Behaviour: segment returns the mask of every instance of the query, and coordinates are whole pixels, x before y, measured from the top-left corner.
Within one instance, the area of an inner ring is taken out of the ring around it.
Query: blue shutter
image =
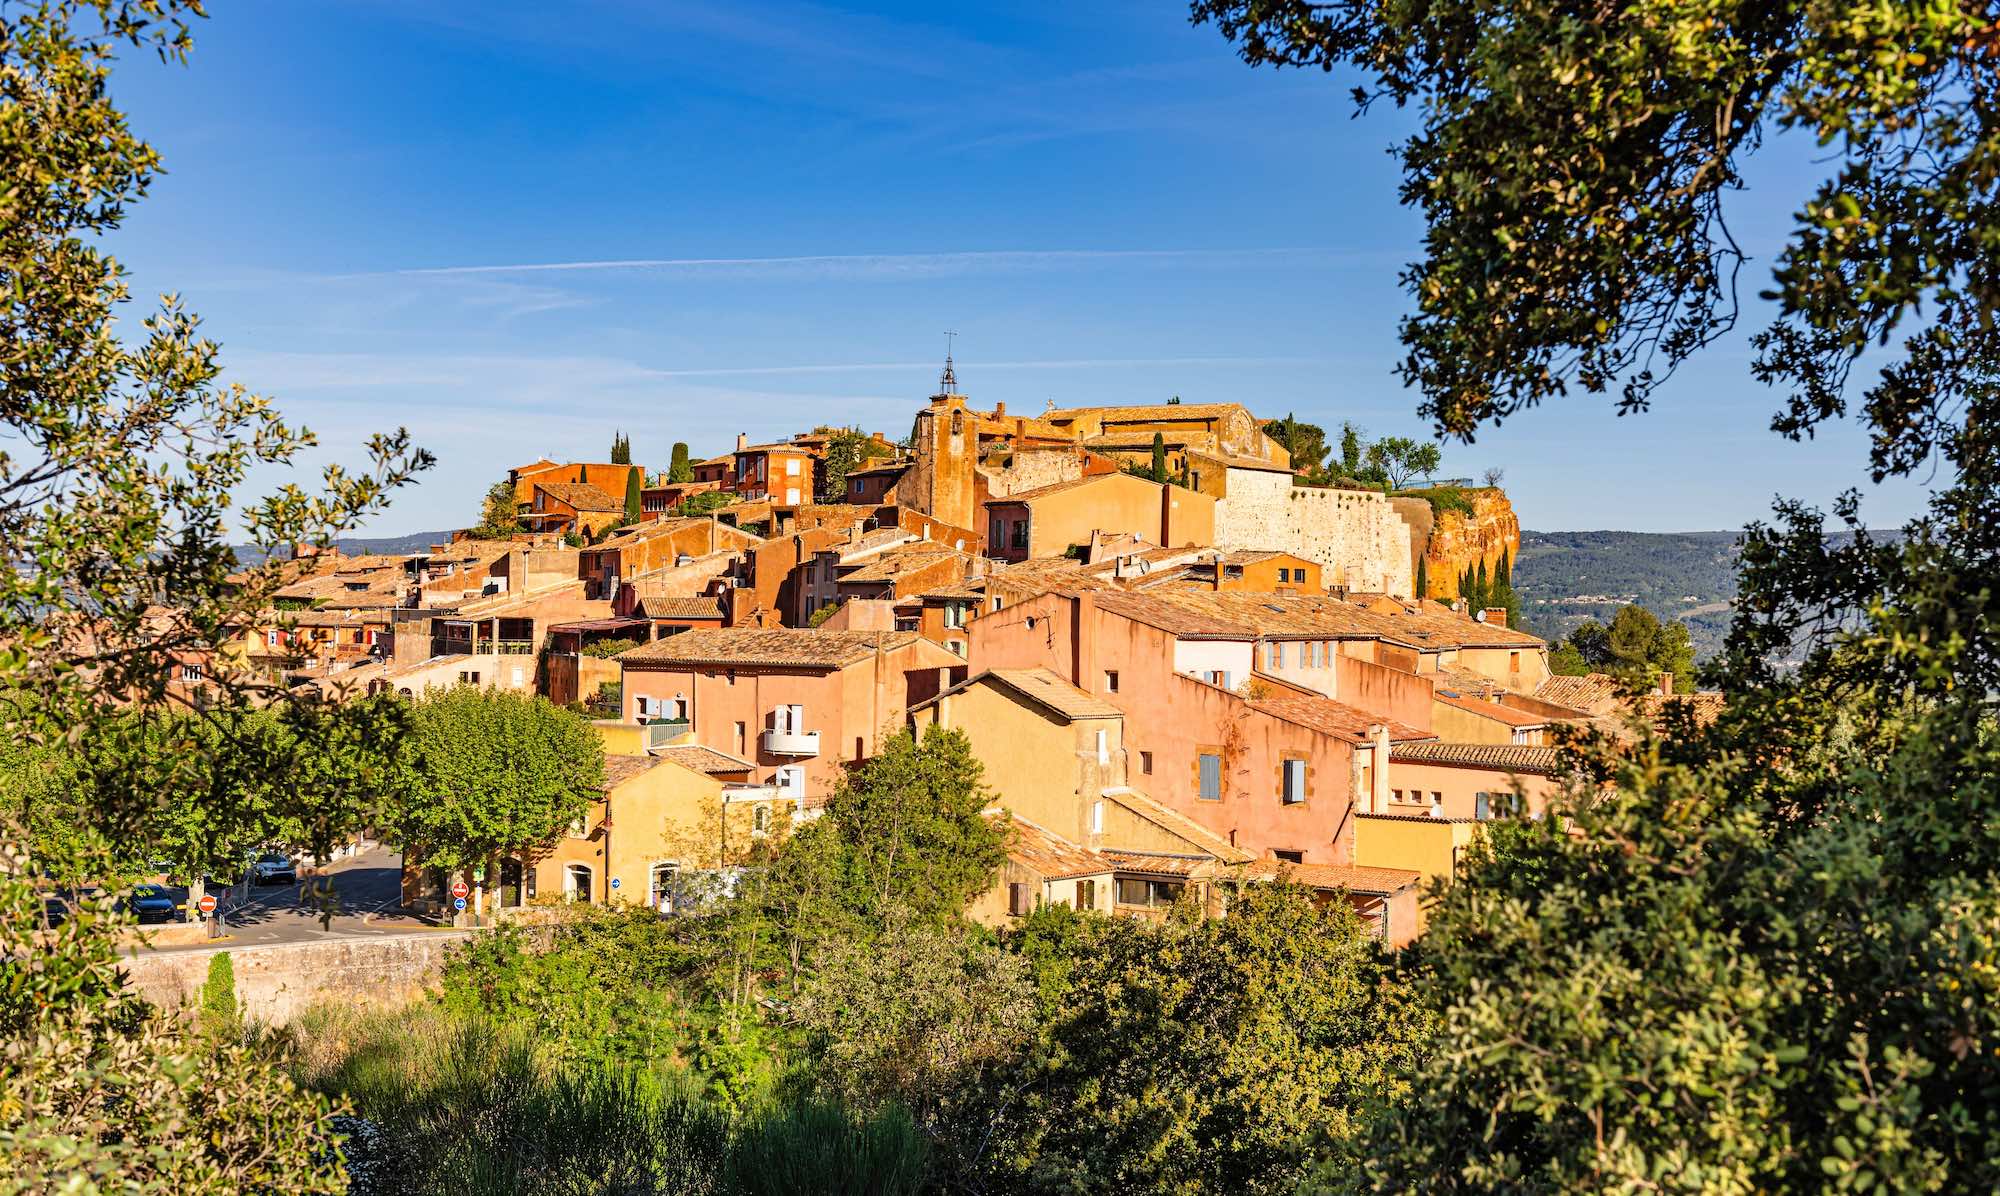
[[[1204,799],[1217,800],[1221,795],[1221,759],[1218,755],[1203,754],[1198,757],[1199,767],[1199,796]]]

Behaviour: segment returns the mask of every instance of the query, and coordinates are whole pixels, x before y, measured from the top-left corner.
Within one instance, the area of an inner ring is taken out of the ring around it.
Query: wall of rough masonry
[[[437,930],[377,937],[337,937],[319,941],[232,949],[231,954],[237,996],[247,1018],[273,1025],[283,1025],[315,1003],[325,1001],[360,1006],[392,1006],[414,1000],[441,975],[449,948],[478,932]],[[200,989],[206,978],[214,950],[142,951],[124,961],[129,984],[150,1001],[168,1010],[198,1003]]]
[[[1228,475],[1228,497],[1215,504],[1216,547],[1226,549],[1280,549],[1321,563],[1326,585],[1409,596],[1414,585],[1411,529],[1381,493],[1294,486],[1288,474],[1233,468]]]
[[[1079,479],[1091,472],[1111,472],[1109,464],[1101,464],[1093,471],[1087,467],[1088,455],[1081,446],[1022,446],[1014,448],[1004,468],[987,468],[979,470],[986,479],[989,494],[996,498],[1046,486]]]

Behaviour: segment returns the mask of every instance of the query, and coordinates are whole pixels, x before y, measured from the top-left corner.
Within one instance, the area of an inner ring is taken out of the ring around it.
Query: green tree
[[[1352,422],[1344,422],[1342,426],[1341,441],[1341,469],[1344,476],[1351,479],[1360,478],[1364,468],[1364,431]]]
[[[42,747],[104,742],[115,718],[187,706],[178,668],[190,656],[206,659],[212,710],[289,699],[212,649],[251,624],[287,579],[290,547],[328,545],[385,505],[388,494],[431,463],[401,432],[371,439],[366,469],[325,468],[319,491],[289,484],[262,498],[244,492],[252,470],[292,466],[315,438],[281,419],[267,399],[222,382],[218,346],[201,336],[199,319],[171,297],[142,322],[115,322],[129,296],[122,270],[102,245],[161,169],[158,153],[137,138],[110,98],[110,72],[121,48],[184,62],[198,5],[173,1],[49,0],[0,10],[0,362],[0,540],[10,561],[0,585],[0,741]],[[117,856],[101,852],[93,873],[113,887],[100,905],[48,928],[10,810],[0,832],[0,958],[35,960],[0,988],[0,1129],[10,1190],[229,1193],[267,1190],[276,1174],[295,1192],[341,1190],[328,1107],[237,1046],[210,1050],[122,989],[112,893],[125,872]],[[88,824],[74,848],[143,841],[157,795],[143,790],[99,790],[74,807]],[[262,563],[240,568],[229,541],[249,539]]]
[[[682,517],[706,515],[730,505],[735,502],[735,497],[729,493],[717,490],[709,490],[687,496],[678,504],[677,511]]]
[[[1404,325],[1405,375],[1443,431],[1460,435],[1570,390],[1619,391],[1623,408],[1643,408],[1673,369],[1734,326],[1740,253],[1723,219],[1722,198],[1746,185],[1748,159],[1784,131],[1825,148],[1808,178],[1774,273],[1752,375],[1789,391],[1775,430],[1800,437],[1852,408],[1866,421],[1873,479],[1938,471],[1929,505],[1892,537],[1869,534],[1852,491],[1826,515],[1790,501],[1744,533],[1737,612],[1716,674],[1731,704],[1707,729],[1684,717],[1630,753],[1595,752],[1612,790],[1564,809],[1570,831],[1537,847],[1534,875],[1514,865],[1470,870],[1442,894],[1424,949],[1422,984],[1443,1028],[1408,1115],[1387,1118],[1369,1153],[1375,1189],[1985,1191],[2000,1184],[1990,976],[1999,923],[1988,891],[2000,858],[1992,696],[2000,679],[2000,564],[2000,454],[1993,453],[2000,329],[1988,317],[2000,295],[1990,247],[2000,235],[2000,129],[1990,104],[1995,18],[1984,5],[1576,7],[1530,0],[1493,6],[1310,6],[1299,0],[1203,0],[1195,17],[1217,20],[1252,61],[1355,67],[1374,76],[1374,91],[1419,109],[1404,152],[1405,193],[1427,218],[1426,257],[1406,273],[1418,310]]]
[[[1441,450],[1437,444],[1421,442],[1405,437],[1386,437],[1367,447],[1365,454],[1365,468],[1382,479],[1391,490],[1402,490],[1416,478],[1433,476],[1441,462]]]
[[[1471,588],[1467,596],[1469,613],[1476,613],[1492,604],[1486,565],[1482,557],[1477,563],[1473,571]]]
[[[878,441],[854,429],[841,429],[830,435],[823,458],[816,465],[815,488],[817,501],[824,504],[845,503],[847,474],[864,466],[875,457],[888,455],[888,449]]]
[[[627,473],[627,481],[624,497],[624,521],[627,525],[639,523],[643,517],[642,502],[642,470],[634,469]]]
[[[919,740],[905,729],[884,741],[878,753],[844,779],[829,801],[826,812],[850,854],[856,906],[865,914],[879,917],[892,906],[903,906],[926,918],[956,915],[971,897],[986,890],[1005,857],[1005,833],[982,813],[990,797],[982,782],[983,768],[962,731],[932,725]]]
[[[1427,554],[1418,556],[1414,586],[1415,596],[1420,600],[1426,600],[1431,598],[1428,574]]]
[[[631,457],[629,439],[621,431],[614,434],[609,460],[613,464],[627,465],[631,464]]]
[[[480,521],[468,533],[474,538],[489,540],[509,538],[520,530],[519,511],[514,485],[503,480],[490,487],[483,501]]]
[[[1324,429],[1316,425],[1298,421],[1289,413],[1284,419],[1268,421],[1263,425],[1262,431],[1290,452],[1292,468],[1295,474],[1316,477],[1322,473],[1328,449]]]
[[[667,481],[671,484],[693,481],[693,471],[688,445],[684,442],[675,442],[672,449]]]
[[[233,1041],[241,1036],[241,1015],[237,1000],[232,957],[227,950],[213,953],[200,994],[200,1023],[203,1033],[215,1042]]]
[[[1512,585],[1511,576],[1511,550],[1503,547],[1502,555],[1496,566],[1491,588],[1489,605],[1504,608],[1507,613],[1507,626],[1517,629],[1521,627],[1521,612],[1519,599]]]
[[[1674,620],[1663,624],[1650,610],[1638,604],[1628,604],[1616,611],[1609,626],[1589,620],[1573,629],[1568,638],[1551,653],[1551,669],[1573,676],[1595,671],[1619,677],[1635,687],[1650,687],[1663,672],[1673,674],[1678,692],[1691,692],[1694,682],[1693,651],[1685,625]]]
[[[584,717],[536,696],[460,685],[425,697],[412,706],[407,750],[402,760],[402,801],[387,814],[389,828],[412,866],[457,870],[483,865],[552,839],[587,810],[604,788],[603,751],[595,732]]]
[[[1150,480],[1164,485],[1168,480],[1167,456],[1163,434],[1155,432],[1152,442]]]
[[[1429,1030],[1424,1014],[1345,901],[1316,905],[1309,892],[1290,884],[1247,885],[1219,921],[1181,915],[1158,924],[1123,918],[1084,918],[1041,1049],[1032,1055],[1008,1093],[996,1168],[1011,1182],[1046,1191],[1290,1192],[1329,1151],[1345,1156],[1374,1109],[1407,1099],[1405,1076]]]

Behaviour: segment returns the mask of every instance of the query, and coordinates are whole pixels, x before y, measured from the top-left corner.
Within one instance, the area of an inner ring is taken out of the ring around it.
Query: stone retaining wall
[[[216,950],[231,951],[237,997],[249,1019],[275,1025],[285,1023],[316,1002],[331,1001],[363,1006],[391,1006],[415,999],[440,976],[448,949],[478,932],[440,930],[389,936],[351,936],[311,942],[242,947],[223,942],[214,949],[165,952],[143,951],[127,959],[128,982],[150,1001],[169,1009],[195,1001]]]

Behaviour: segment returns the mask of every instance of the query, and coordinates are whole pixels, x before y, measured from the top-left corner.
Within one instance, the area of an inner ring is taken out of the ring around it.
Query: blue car
[[[125,901],[126,908],[132,912],[140,922],[181,920],[183,913],[181,904],[170,891],[162,886],[153,884],[136,885]]]

